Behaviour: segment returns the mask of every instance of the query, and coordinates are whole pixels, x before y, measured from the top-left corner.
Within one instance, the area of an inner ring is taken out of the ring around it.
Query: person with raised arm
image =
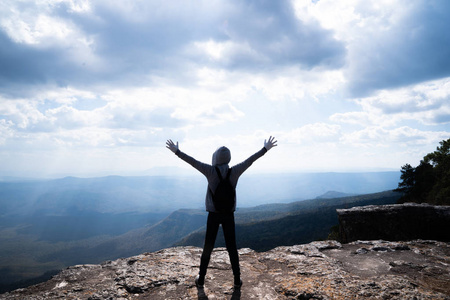
[[[217,149],[212,156],[212,165],[203,163],[180,151],[178,142],[174,143],[171,139],[167,140],[166,147],[174,153],[180,158],[195,168],[207,178],[208,185],[205,200],[206,211],[208,211],[207,225],[203,251],[201,257],[199,273],[195,280],[196,287],[202,288],[204,284],[207,269],[214,246],[219,226],[222,225],[227,250],[229,255],[234,277],[234,288],[239,289],[242,285],[242,281],[240,275],[239,259],[236,242],[234,214],[236,207],[236,199],[235,190],[239,177],[257,160],[273,147],[277,146],[277,142],[274,137],[270,136],[268,140],[264,140],[264,147],[244,161],[230,168],[229,163],[231,159],[231,155],[230,151],[227,147],[223,146]],[[229,203],[221,203],[218,201],[228,201]]]

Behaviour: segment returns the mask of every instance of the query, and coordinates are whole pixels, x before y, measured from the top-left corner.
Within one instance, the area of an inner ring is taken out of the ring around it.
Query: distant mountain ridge
[[[91,178],[68,177],[50,180],[15,180],[11,182],[0,182],[0,204],[3,209],[2,215],[24,215],[28,214],[61,215],[72,215],[72,211],[93,211],[103,213],[150,212],[169,213],[180,208],[194,209],[203,207],[206,188],[206,179],[197,172],[190,176],[147,176],[133,177],[111,176]],[[397,187],[401,172],[368,172],[366,173],[310,173],[243,175],[237,188],[238,201],[239,207],[251,207],[267,203],[285,203],[299,200],[312,199],[330,191],[335,191],[346,194],[367,194],[393,189]]]
[[[329,191],[324,194],[316,197],[316,199],[327,199],[338,198],[351,196],[355,196],[356,194],[345,193],[334,191]]]
[[[9,244],[1,243],[0,253],[13,253],[10,249],[33,249],[31,253],[26,253],[21,250],[14,253],[28,256],[26,261],[16,261],[12,255],[0,255],[0,260],[5,267],[0,268],[0,287],[0,291],[7,291],[9,286],[20,287],[16,282],[30,277],[21,277],[20,273],[14,270],[18,267],[25,269],[42,270],[35,278],[46,272],[67,266],[90,263],[99,263],[103,261],[134,255],[144,252],[154,251],[173,246],[186,245],[202,246],[203,242],[207,213],[204,209],[181,209],[171,213],[166,217],[159,221],[154,220],[148,225],[133,229],[123,234],[116,236],[99,236],[77,241],[62,242],[42,241],[35,245],[33,241],[39,236],[39,231],[33,233],[33,227],[28,228],[29,232],[20,232],[20,227],[8,229],[3,226],[0,230],[16,230],[16,240],[12,239],[15,235],[8,237]],[[286,203],[267,204],[249,208],[239,208],[235,214],[238,246],[252,248],[258,251],[263,251],[281,245],[291,245],[305,241],[311,241],[325,239],[330,231],[330,227],[337,224],[336,209],[371,204],[382,204],[395,203],[401,194],[389,191],[379,193],[332,199],[320,199],[304,200]],[[216,246],[224,245],[222,234],[218,234]],[[148,214],[149,221],[157,215]],[[65,227],[60,225],[52,228],[56,230]],[[12,261],[23,265],[11,265]],[[39,280],[46,280],[44,276]]]
[[[0,281],[0,291],[2,283],[7,285],[24,279],[37,278],[47,271],[64,268],[69,265],[98,262],[148,251],[153,251],[179,244],[202,245],[207,213],[204,209],[206,182],[202,174],[194,176],[155,176],[133,177],[110,176],[95,178],[83,178],[69,177],[52,180],[0,182]],[[330,228],[337,223],[331,203],[335,202],[342,209],[362,199],[357,197],[369,197],[368,201],[379,201],[369,196],[343,197],[336,199],[314,199],[320,195],[331,195],[326,191],[339,191],[339,196],[346,194],[368,194],[372,191],[390,190],[397,186],[399,171],[376,173],[261,174],[241,177],[238,189],[238,208],[236,215],[238,229],[244,242],[240,246],[248,245],[257,250],[267,249],[276,245],[326,238]],[[289,224],[295,224],[296,230],[279,230],[289,228]],[[388,199],[387,195],[378,195],[378,199]],[[217,245],[223,244],[220,233]],[[320,214],[320,206],[327,207]]]

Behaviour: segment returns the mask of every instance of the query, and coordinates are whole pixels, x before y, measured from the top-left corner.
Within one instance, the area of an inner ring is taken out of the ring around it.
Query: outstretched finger
[[[174,145],[173,141],[170,139],[168,140],[167,140],[166,144],[166,148],[171,149]]]
[[[273,136],[272,141],[273,146],[277,146],[277,139],[276,141],[274,137]]]

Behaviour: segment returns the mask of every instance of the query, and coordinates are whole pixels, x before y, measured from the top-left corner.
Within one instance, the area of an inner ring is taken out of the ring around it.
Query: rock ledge
[[[403,204],[381,205],[373,205],[337,210],[340,227],[341,240],[347,243],[362,239],[380,239],[392,241],[406,241],[420,239],[429,239],[450,242],[450,210],[450,206],[437,206],[426,204],[407,203]]]
[[[67,268],[47,282],[1,295],[0,299],[448,299],[450,299],[450,243],[420,240],[406,242],[390,242],[380,241],[358,241],[342,245],[335,241],[313,242],[309,244],[281,247],[262,253],[258,253],[250,249],[239,249],[244,285],[240,291],[232,289],[232,274],[226,249],[220,248],[214,250],[204,289],[197,289],[194,284],[194,278],[198,271],[201,249],[194,247],[177,247],[108,262],[98,265],[78,265]]]

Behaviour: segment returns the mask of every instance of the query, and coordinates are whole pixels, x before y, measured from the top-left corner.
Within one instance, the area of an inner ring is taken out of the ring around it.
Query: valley
[[[202,177],[129,177],[109,176],[100,178],[66,178],[53,180],[0,182],[0,202],[3,208],[0,217],[0,289],[4,291],[44,280],[59,270],[71,265],[102,262],[108,260],[150,252],[173,246],[182,245],[202,246],[207,213],[203,209],[205,183]],[[337,224],[336,209],[359,205],[395,203],[400,194],[388,191],[397,185],[398,172],[378,173],[348,173],[298,174],[271,176],[265,175],[243,177],[238,186],[238,208],[236,214],[238,247],[250,247],[257,251],[264,251],[280,245],[288,245],[326,239],[332,226]],[[215,246],[225,245],[220,233]],[[258,185],[258,189],[250,188]]]

